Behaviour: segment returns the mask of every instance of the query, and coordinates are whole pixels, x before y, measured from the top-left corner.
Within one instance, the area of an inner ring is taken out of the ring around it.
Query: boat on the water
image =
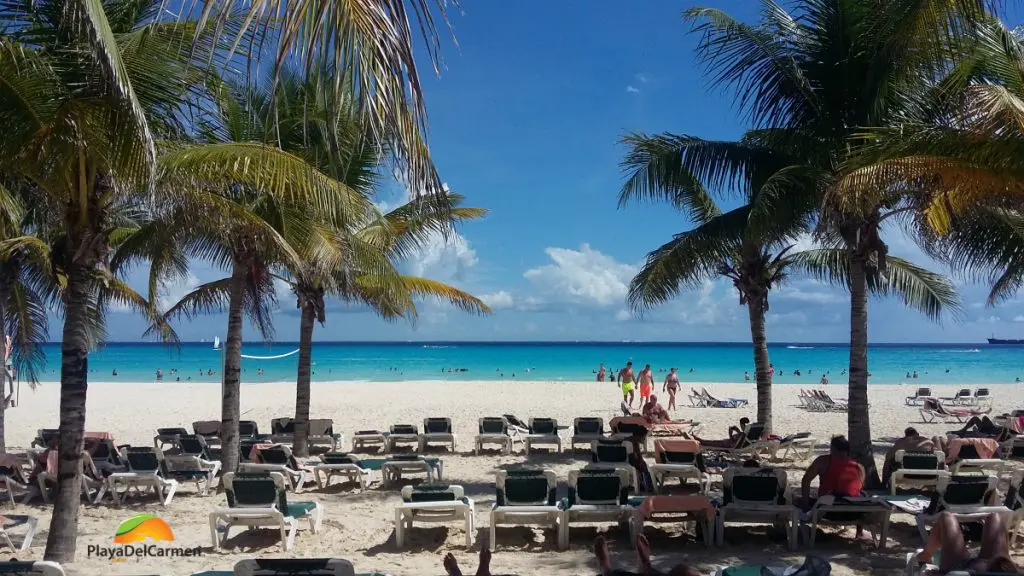
[[[219,337],[215,336],[214,338],[213,347],[214,350],[219,350],[220,348],[220,341]]]
[[[1003,339],[993,338],[989,337],[991,338],[987,338],[989,345],[1017,345],[1024,346],[1024,339]]]

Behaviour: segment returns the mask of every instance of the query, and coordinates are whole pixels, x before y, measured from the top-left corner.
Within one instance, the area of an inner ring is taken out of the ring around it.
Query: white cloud
[[[551,247],[545,249],[545,253],[550,257],[553,263],[529,269],[524,274],[539,290],[561,300],[579,304],[586,304],[605,307],[622,302],[626,295],[629,283],[638,270],[636,266],[619,262],[611,257],[591,248],[588,244],[584,243],[579,250]]]
[[[640,93],[639,89],[629,84],[626,88],[626,92],[629,93]]]
[[[779,290],[775,297],[779,299],[822,304],[837,303],[846,301],[844,295],[838,292],[808,291],[792,286],[787,286]]]
[[[490,307],[494,310],[508,309],[513,307],[515,305],[515,301],[512,295],[506,291],[502,290],[495,293],[481,295],[480,298],[482,300]]]
[[[1024,322],[1024,315],[1018,315],[1013,318],[1014,323],[1015,322]]]
[[[639,73],[635,75],[635,77],[638,81],[642,83],[646,83],[650,82],[650,76],[644,73]]]
[[[807,324],[808,319],[806,313],[797,311],[798,312],[794,312],[779,314],[769,314],[766,318],[767,321],[774,324],[785,325],[793,325],[802,326]]]
[[[632,317],[630,313],[627,310],[623,309],[616,312],[615,320],[619,322],[624,322],[630,320]]]
[[[455,279],[462,280],[467,270],[478,263],[476,251],[470,247],[469,243],[463,236],[453,233],[449,234],[447,239],[439,232],[434,232],[422,244],[415,255],[408,260],[408,273],[418,276],[423,276],[443,281]]]

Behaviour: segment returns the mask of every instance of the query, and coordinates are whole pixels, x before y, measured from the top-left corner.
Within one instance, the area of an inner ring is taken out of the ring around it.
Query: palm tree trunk
[[[57,492],[49,529],[44,559],[59,562],[73,562],[75,557],[81,487],[83,439],[86,414],[87,378],[88,370],[88,299],[91,289],[91,283],[86,268],[73,265],[69,271],[67,282],[61,352],[61,390],[60,394]]]
[[[6,294],[0,289],[0,454],[6,454],[5,429],[5,423],[6,409],[13,396],[7,394],[8,377],[7,368],[7,353],[5,329],[7,325],[6,318],[6,309],[4,305],[7,301]],[[13,395],[13,383],[11,383],[12,389]]]
[[[848,394],[848,430],[852,453],[860,457],[869,456],[872,452],[867,386],[868,372],[867,360],[868,350],[868,293],[865,258],[855,251],[850,262],[850,279],[851,311],[849,375]]]
[[[224,355],[222,401],[221,441],[222,449],[222,471],[235,471],[239,462],[239,445],[241,350],[243,334],[243,308],[245,292],[246,267],[242,262],[235,260],[233,267],[229,291],[228,322]]]
[[[301,315],[295,414],[294,421],[294,435],[293,448],[296,456],[308,456],[308,429],[311,395],[311,357],[312,341],[315,319],[315,312],[312,305],[304,298],[300,297]]]
[[[755,367],[755,376],[757,391],[757,421],[765,426],[765,434],[770,433],[772,428],[772,400],[771,379],[769,371],[769,357],[765,329],[765,315],[762,303],[756,299],[750,299],[747,303]]]

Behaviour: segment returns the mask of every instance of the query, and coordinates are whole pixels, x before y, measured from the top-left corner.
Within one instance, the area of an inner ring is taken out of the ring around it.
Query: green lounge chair
[[[981,522],[992,512],[1012,514],[1012,510],[1005,506],[988,505],[996,491],[998,483],[998,477],[979,474],[954,475],[939,478],[936,490],[939,504],[933,513],[924,513],[916,515],[916,522],[922,539],[926,540],[931,524],[940,512],[946,511],[954,515],[960,523]],[[1013,524],[1007,521],[1008,526]]]
[[[173,450],[178,450],[178,437],[189,434],[185,428],[177,427],[169,427],[167,428],[158,428],[154,440],[154,447],[164,451]]]
[[[419,438],[419,451],[424,452],[429,445],[433,443],[448,446],[452,452],[456,451],[457,438],[453,430],[452,419],[445,417],[430,417],[423,420],[423,433]]]
[[[633,446],[631,442],[619,440],[603,439],[591,441],[591,456],[594,463],[613,468],[622,469],[629,473],[630,488],[634,491],[639,490],[639,482],[637,470],[630,464],[630,458],[633,453]]]
[[[388,435],[377,430],[362,430],[356,432],[353,436],[353,445],[352,452],[365,451],[371,448],[381,453],[387,452],[388,448]]]
[[[672,440],[665,439],[654,441],[655,463],[648,466],[653,481],[655,491],[660,493],[664,488],[665,479],[676,478],[684,485],[688,479],[696,480],[699,486],[701,495],[710,492],[711,478],[702,468],[702,456],[700,452],[700,444],[694,440]]]
[[[292,548],[299,519],[308,519],[312,533],[317,533],[320,529],[324,513],[323,507],[316,501],[288,502],[285,476],[277,472],[259,474],[244,474],[226,473],[222,479],[229,506],[212,512],[209,517],[213,549],[218,549],[227,538],[231,527],[241,525],[247,528],[280,528],[282,549],[286,552]]]
[[[401,493],[403,502],[395,508],[395,524],[396,544],[399,549],[404,545],[406,531],[412,528],[415,522],[444,523],[455,521],[464,523],[466,548],[472,548],[475,534],[474,525],[475,509],[473,500],[464,496],[463,486],[440,484],[423,484],[416,486],[405,486]]]
[[[11,560],[13,561],[0,562],[0,574],[7,576],[65,576],[65,572],[60,564],[54,562],[44,561],[23,561]]]
[[[409,451],[416,451],[420,445],[420,434],[418,429],[415,425],[407,424],[397,424],[391,426],[387,438],[387,442],[388,450],[393,452],[403,446]]]
[[[383,484],[388,484],[399,481],[406,475],[413,474],[425,474],[427,483],[438,482],[443,479],[443,461],[437,458],[425,458],[415,454],[394,454],[381,466]]]
[[[558,427],[557,420],[552,418],[531,418],[529,421],[529,433],[525,436],[524,445],[526,455],[530,453],[531,448],[535,445],[555,446],[557,452],[562,452],[562,442],[558,432]]]
[[[95,499],[98,504],[108,490],[116,506],[120,505],[122,496],[117,489],[121,486],[125,487],[124,497],[128,496],[132,490],[138,491],[144,488],[152,489],[160,500],[163,506],[169,505],[176,491],[178,483],[175,479],[167,477],[163,461],[163,454],[159,449],[148,447],[126,447],[123,456],[128,466],[128,471],[112,473],[106,478],[106,482]]]
[[[905,486],[917,489],[933,489],[937,487],[941,477],[950,477],[950,472],[943,469],[945,461],[945,454],[939,450],[924,452],[898,450],[894,455],[895,468],[890,479],[890,494],[896,494],[899,487]]]
[[[605,438],[603,419],[598,417],[580,417],[574,419],[573,426],[573,434],[570,441],[570,450],[574,450],[577,444],[584,444],[591,446],[592,442]]]
[[[787,487],[787,477],[785,471],[771,468],[728,468],[723,477],[723,504],[719,507],[716,528],[716,539],[720,546],[724,541],[724,527],[728,521],[774,523],[780,519],[784,524],[790,549],[796,549],[799,510],[792,505]]]
[[[562,549],[567,548],[569,544],[571,525],[575,522],[603,523],[608,522],[617,524],[629,521],[634,509],[628,503],[631,478],[628,470],[599,465],[593,465],[580,470],[571,471],[568,478],[569,490],[567,506],[563,511],[564,528],[562,532]]]
[[[373,470],[362,466],[360,458],[354,455],[340,452],[327,452],[321,456],[321,462],[312,467],[314,479],[320,489],[327,487],[334,476],[340,476],[350,481],[357,482],[363,490],[374,481]]]
[[[209,449],[202,436],[184,434],[177,437],[178,454],[164,454],[164,462],[166,475],[181,483],[189,481],[195,482],[200,495],[207,495],[222,467],[222,463],[218,460],[212,459],[209,454]]]
[[[556,503],[557,478],[552,470],[521,470],[511,471],[499,470],[496,474],[496,499],[490,513],[490,536],[489,545],[492,552],[496,549],[497,538],[496,529],[498,525],[539,525],[556,528],[558,545],[562,546],[562,533],[565,527],[562,511]]]
[[[474,440],[474,452],[477,456],[486,444],[497,444],[501,446],[503,453],[508,454],[514,450],[514,443],[515,439],[507,421],[502,417],[483,417],[478,419],[478,434]]]

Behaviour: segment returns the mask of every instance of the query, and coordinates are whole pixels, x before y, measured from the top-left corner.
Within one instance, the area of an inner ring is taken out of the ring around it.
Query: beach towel
[[[700,452],[700,444],[697,440],[681,439],[671,440],[667,439],[655,440],[655,452],[664,451],[676,452],[695,453]]]
[[[1000,446],[996,440],[989,438],[955,438],[950,441],[947,451],[946,463],[951,464],[957,461],[960,451],[966,446],[973,445],[980,459],[989,459],[994,458]]]
[[[645,498],[638,508],[646,520],[656,514],[664,514],[694,512],[703,512],[709,520],[715,517],[716,510],[710,499],[702,495],[675,495],[671,496],[652,496]]]

